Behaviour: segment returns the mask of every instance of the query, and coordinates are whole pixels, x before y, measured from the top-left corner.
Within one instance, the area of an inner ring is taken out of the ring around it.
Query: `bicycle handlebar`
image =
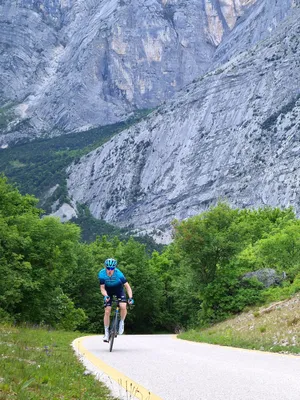
[[[122,301],[122,298],[116,298],[116,296],[114,295],[112,296],[107,296],[110,297],[110,301],[113,303],[118,304],[121,302],[127,303],[128,305],[133,306],[134,304],[135,303],[131,304],[129,303],[129,299],[126,299],[126,301]]]

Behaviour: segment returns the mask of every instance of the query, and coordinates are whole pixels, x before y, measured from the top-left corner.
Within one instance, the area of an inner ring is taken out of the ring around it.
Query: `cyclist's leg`
[[[127,313],[127,301],[124,289],[121,285],[121,287],[119,287],[115,293],[116,297],[119,299],[120,299],[119,305],[120,311],[120,319],[124,321],[126,317]]]
[[[122,302],[119,303],[120,311],[120,316],[121,320],[123,320],[124,321],[127,315],[127,303],[122,301]]]
[[[109,328],[110,322],[111,306],[107,305],[105,306],[104,321],[104,326]]]
[[[124,330],[124,323],[127,313],[127,302],[125,293],[123,288],[119,291],[118,296],[118,298],[121,299],[119,303],[120,313],[119,333],[120,335],[123,334]]]
[[[110,323],[110,317],[112,305],[112,294],[107,291],[108,295],[110,298],[108,302],[104,301],[105,312],[104,315],[104,325],[105,327],[109,327]]]
[[[105,307],[104,320],[104,336],[103,340],[106,342],[110,341],[109,340],[109,331],[110,321],[111,307],[111,303],[112,305],[111,299],[107,302],[105,302],[104,307]]]

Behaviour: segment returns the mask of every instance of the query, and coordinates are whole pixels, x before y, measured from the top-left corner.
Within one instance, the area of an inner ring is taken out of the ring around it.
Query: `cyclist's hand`
[[[134,303],[134,299],[133,298],[129,298],[128,301],[128,302],[129,305],[133,305]]]
[[[104,296],[104,302],[106,302],[106,303],[110,300],[110,296]]]

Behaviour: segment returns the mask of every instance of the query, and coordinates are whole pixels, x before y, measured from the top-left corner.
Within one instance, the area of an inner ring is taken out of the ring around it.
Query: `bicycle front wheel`
[[[118,321],[118,317],[116,314],[115,317],[113,321],[112,328],[110,334],[110,352],[111,352],[113,348],[114,340],[117,334]]]

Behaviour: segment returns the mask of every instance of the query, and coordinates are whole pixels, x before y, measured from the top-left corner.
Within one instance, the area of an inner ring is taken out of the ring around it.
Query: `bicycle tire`
[[[118,315],[116,314],[113,321],[112,328],[110,334],[110,352],[111,352],[113,348],[114,340],[117,334],[117,327],[118,319]]]

